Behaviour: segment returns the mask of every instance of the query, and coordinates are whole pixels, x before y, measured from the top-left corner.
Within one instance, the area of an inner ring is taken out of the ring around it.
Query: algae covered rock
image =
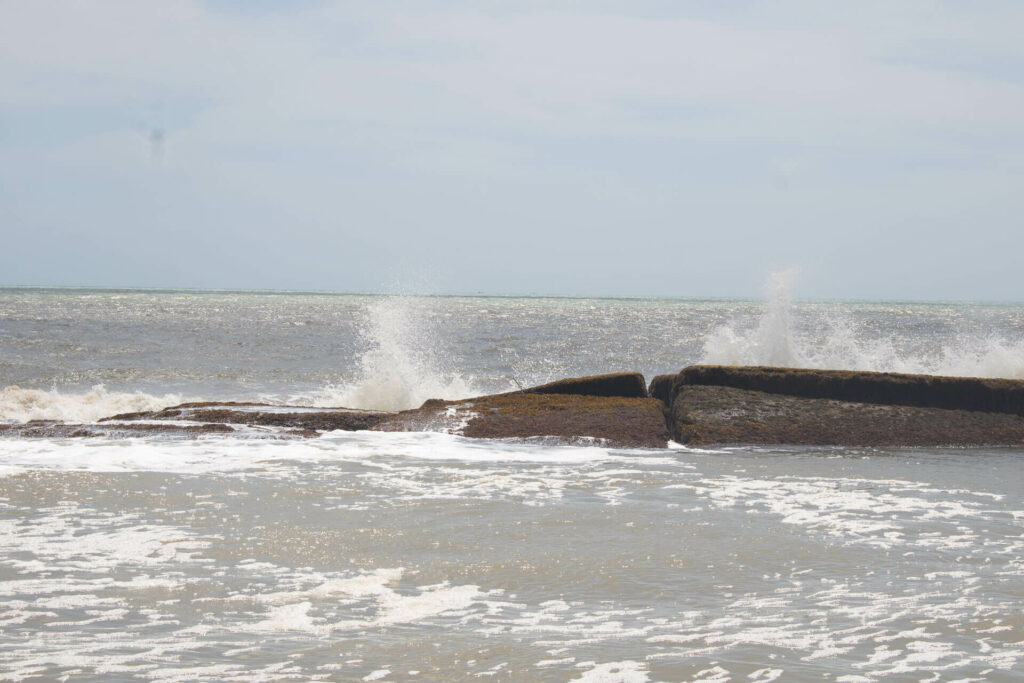
[[[676,395],[670,414],[674,441],[690,445],[791,445],[893,447],[937,446],[1024,446],[1024,417],[1009,414],[811,398],[710,385],[682,385]]]
[[[941,446],[1024,445],[1024,380],[964,378],[872,372],[760,367],[690,366],[672,378],[667,419],[674,440],[691,444],[798,444],[848,446]],[[659,396],[664,394],[667,379],[658,386]]]
[[[859,371],[804,369],[767,367],[690,366],[681,371],[676,379],[674,392],[684,385],[714,385],[808,398],[821,398],[888,405],[901,405],[1024,415],[1024,380],[952,377]]]

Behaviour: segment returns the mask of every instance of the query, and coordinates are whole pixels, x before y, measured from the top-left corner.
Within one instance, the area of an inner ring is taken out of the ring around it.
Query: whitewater
[[[1010,681],[1024,678],[1024,491],[1020,449],[721,448],[615,449],[594,441],[570,445],[545,439],[473,440],[442,433],[333,432],[307,439],[243,429],[231,435],[67,438],[0,438],[0,680],[403,681]],[[44,419],[87,424],[109,415],[203,400],[394,410],[417,406],[429,398],[461,398],[598,372],[641,371],[649,378],[696,363],[757,364],[1024,378],[1024,304],[794,300],[790,274],[771,279],[762,300],[621,299],[375,296],[273,292],[0,289],[0,424]]]

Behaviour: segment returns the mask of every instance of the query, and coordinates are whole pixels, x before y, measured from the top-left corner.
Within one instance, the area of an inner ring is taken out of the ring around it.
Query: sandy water
[[[475,441],[444,434],[336,433],[313,440],[272,441],[251,436],[180,439],[0,440],[0,680],[263,680],[728,681],[1019,680],[1024,674],[1024,503],[1020,450],[715,449],[615,450],[593,443],[569,446],[548,441]],[[953,369],[1021,373],[1024,308],[1012,306],[755,302],[719,302],[462,298],[418,299],[231,293],[50,292],[7,290],[0,299],[0,408],[3,419],[93,419],[126,406],[159,405],[181,398],[292,398],[329,404],[417,401],[419,390],[481,392],[583,372],[636,368],[650,375],[704,359],[762,363],[781,354],[805,365],[843,363],[876,369]]]

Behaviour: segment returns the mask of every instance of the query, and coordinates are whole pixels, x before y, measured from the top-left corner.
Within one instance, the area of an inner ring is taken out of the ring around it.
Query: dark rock
[[[663,402],[667,408],[671,406],[673,385],[677,375],[666,374],[654,377],[650,384],[648,392],[652,398],[656,398]]]
[[[685,385],[713,385],[807,398],[821,398],[888,405],[896,405],[1004,413],[1024,416],[1024,380],[966,378],[872,372],[758,367],[692,366],[680,371],[673,385],[673,396]]]
[[[569,378],[522,390],[512,394],[558,394],[615,397],[647,398],[648,394],[643,374],[637,373],[612,373],[607,374],[576,378]]]
[[[191,438],[205,434],[226,433],[235,431],[231,426],[223,424],[204,424],[188,425],[110,422],[93,425],[71,424],[38,420],[19,425],[14,425],[4,434],[27,438],[69,438],[114,437],[122,438],[143,437],[158,434],[174,437],[184,437]]]
[[[431,398],[426,400],[421,406],[421,408],[438,408],[446,406],[448,402],[442,399]]]
[[[373,429],[391,414],[382,412],[327,409],[320,411],[280,412],[261,412],[257,410],[239,410],[219,408],[194,408],[187,411],[184,419],[206,422],[283,427],[304,430],[331,431],[336,430],[354,431]]]
[[[669,438],[661,403],[655,399],[645,398],[567,394],[512,393],[427,405],[419,409],[395,414],[378,428],[388,431],[444,431],[474,438],[510,438],[555,437],[570,443],[588,437],[602,440],[611,446],[665,448]]]
[[[235,402],[206,402],[184,404],[156,411],[123,414],[101,419],[100,424],[111,421],[152,420],[167,420],[266,426],[287,428],[295,430],[311,430],[324,431],[341,430],[352,431],[372,429],[392,414],[383,412],[350,410],[338,408],[311,409],[298,406],[285,407],[266,404],[251,404]]]
[[[393,413],[327,408],[217,402],[183,404],[162,410],[113,416],[95,425],[72,425],[43,421],[0,427],[5,436],[85,436],[160,433],[187,435],[233,431],[230,424],[278,428],[270,437],[310,437],[333,430],[440,431],[478,438],[554,437],[572,442],[588,436],[619,447],[664,447],[669,438],[688,444],[798,444],[863,446],[1024,445],[1024,381],[941,377],[884,373],[757,367],[692,366],[675,375],[655,376],[649,392],[640,373],[620,373],[568,379],[516,392],[457,401],[429,400],[418,409]],[[155,424],[166,419],[193,425]]]
[[[671,411],[673,438],[678,442],[691,445],[734,444],[779,445],[906,446],[1024,446],[1024,417],[1000,413],[808,398],[710,385],[682,385],[676,394]]]

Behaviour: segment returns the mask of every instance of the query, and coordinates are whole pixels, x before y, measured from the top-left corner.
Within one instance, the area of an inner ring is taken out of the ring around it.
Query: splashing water
[[[705,340],[703,363],[727,365],[757,365],[803,367],[808,363],[794,341],[792,325],[792,310],[791,290],[798,273],[795,269],[770,274],[764,288],[767,298],[766,309],[756,329],[751,331],[738,330],[732,325],[721,326],[712,331]]]
[[[184,399],[180,394],[151,395],[141,392],[110,392],[102,385],[93,386],[90,391],[78,393],[62,393],[55,389],[47,391],[23,388],[13,385],[0,389],[0,422],[26,422],[32,420],[54,420],[76,422],[87,422],[120,413],[150,411],[181,403]]]
[[[392,296],[376,300],[366,308],[367,320],[360,330],[360,335],[369,346],[360,359],[358,380],[344,384],[328,386],[313,395],[313,404],[323,406],[330,405],[369,410],[401,410],[418,407],[429,398],[457,399],[480,395],[470,381],[456,372],[443,370],[436,338],[425,325],[423,315],[429,310],[424,300],[406,296]]]
[[[701,364],[746,365],[916,373],[956,376],[1024,379],[1024,341],[1011,341],[995,335],[957,334],[943,344],[931,349],[909,349],[906,341],[895,334],[872,337],[859,329],[850,318],[834,312],[815,322],[810,315],[800,318],[813,330],[799,333],[791,293],[798,273],[793,270],[770,274],[765,286],[766,298],[765,309],[757,325],[752,328],[738,319],[713,329],[704,340]]]

